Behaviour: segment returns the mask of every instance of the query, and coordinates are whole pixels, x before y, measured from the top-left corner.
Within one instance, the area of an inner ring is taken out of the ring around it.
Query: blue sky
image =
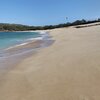
[[[93,20],[91,19],[99,18],[100,16],[100,0],[0,0],[0,23],[16,23],[30,25],[47,25],[54,24],[65,23],[67,20],[64,18],[68,17],[68,21],[73,21],[77,19],[88,19]]]

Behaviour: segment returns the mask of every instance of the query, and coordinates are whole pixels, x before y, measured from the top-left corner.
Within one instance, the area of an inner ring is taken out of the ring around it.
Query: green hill
[[[22,31],[35,30],[44,30],[58,28],[67,27],[76,25],[80,25],[92,23],[100,22],[100,19],[89,21],[87,21],[83,19],[81,20],[76,20],[76,21],[71,23],[69,22],[57,25],[53,25],[39,26],[32,26],[17,24],[12,24],[4,23],[0,23],[0,31]]]

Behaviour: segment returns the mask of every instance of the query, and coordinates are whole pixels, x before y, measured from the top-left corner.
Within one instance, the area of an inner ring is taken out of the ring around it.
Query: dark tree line
[[[69,22],[57,25],[53,25],[39,26],[30,26],[18,24],[10,24],[0,23],[0,31],[22,31],[35,30],[44,30],[58,28],[67,27],[76,25],[80,25],[93,23],[100,22],[100,18],[96,20],[88,21],[83,19],[81,20],[77,20],[71,23]]]

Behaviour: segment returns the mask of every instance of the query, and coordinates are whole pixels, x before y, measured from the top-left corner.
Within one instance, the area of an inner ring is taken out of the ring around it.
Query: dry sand
[[[0,74],[0,100],[100,100],[100,26],[92,26],[94,27],[89,27],[77,29],[72,27],[68,28],[56,29],[50,31],[50,35],[52,36],[55,41],[52,45],[46,48],[40,50],[37,54],[30,57],[26,59],[19,64],[11,70],[3,74]],[[0,73],[3,73],[4,70],[0,70]]]

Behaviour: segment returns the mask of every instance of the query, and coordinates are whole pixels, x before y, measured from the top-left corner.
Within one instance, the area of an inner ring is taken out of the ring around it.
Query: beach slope
[[[2,78],[0,75],[0,100],[100,100],[100,26],[91,26],[93,27],[79,28],[74,28],[74,27],[55,29],[50,31],[50,34],[55,42],[51,45],[48,47],[42,49],[36,54],[30,57],[29,57],[20,63],[2,76]],[[3,70],[0,70],[1,74]]]

